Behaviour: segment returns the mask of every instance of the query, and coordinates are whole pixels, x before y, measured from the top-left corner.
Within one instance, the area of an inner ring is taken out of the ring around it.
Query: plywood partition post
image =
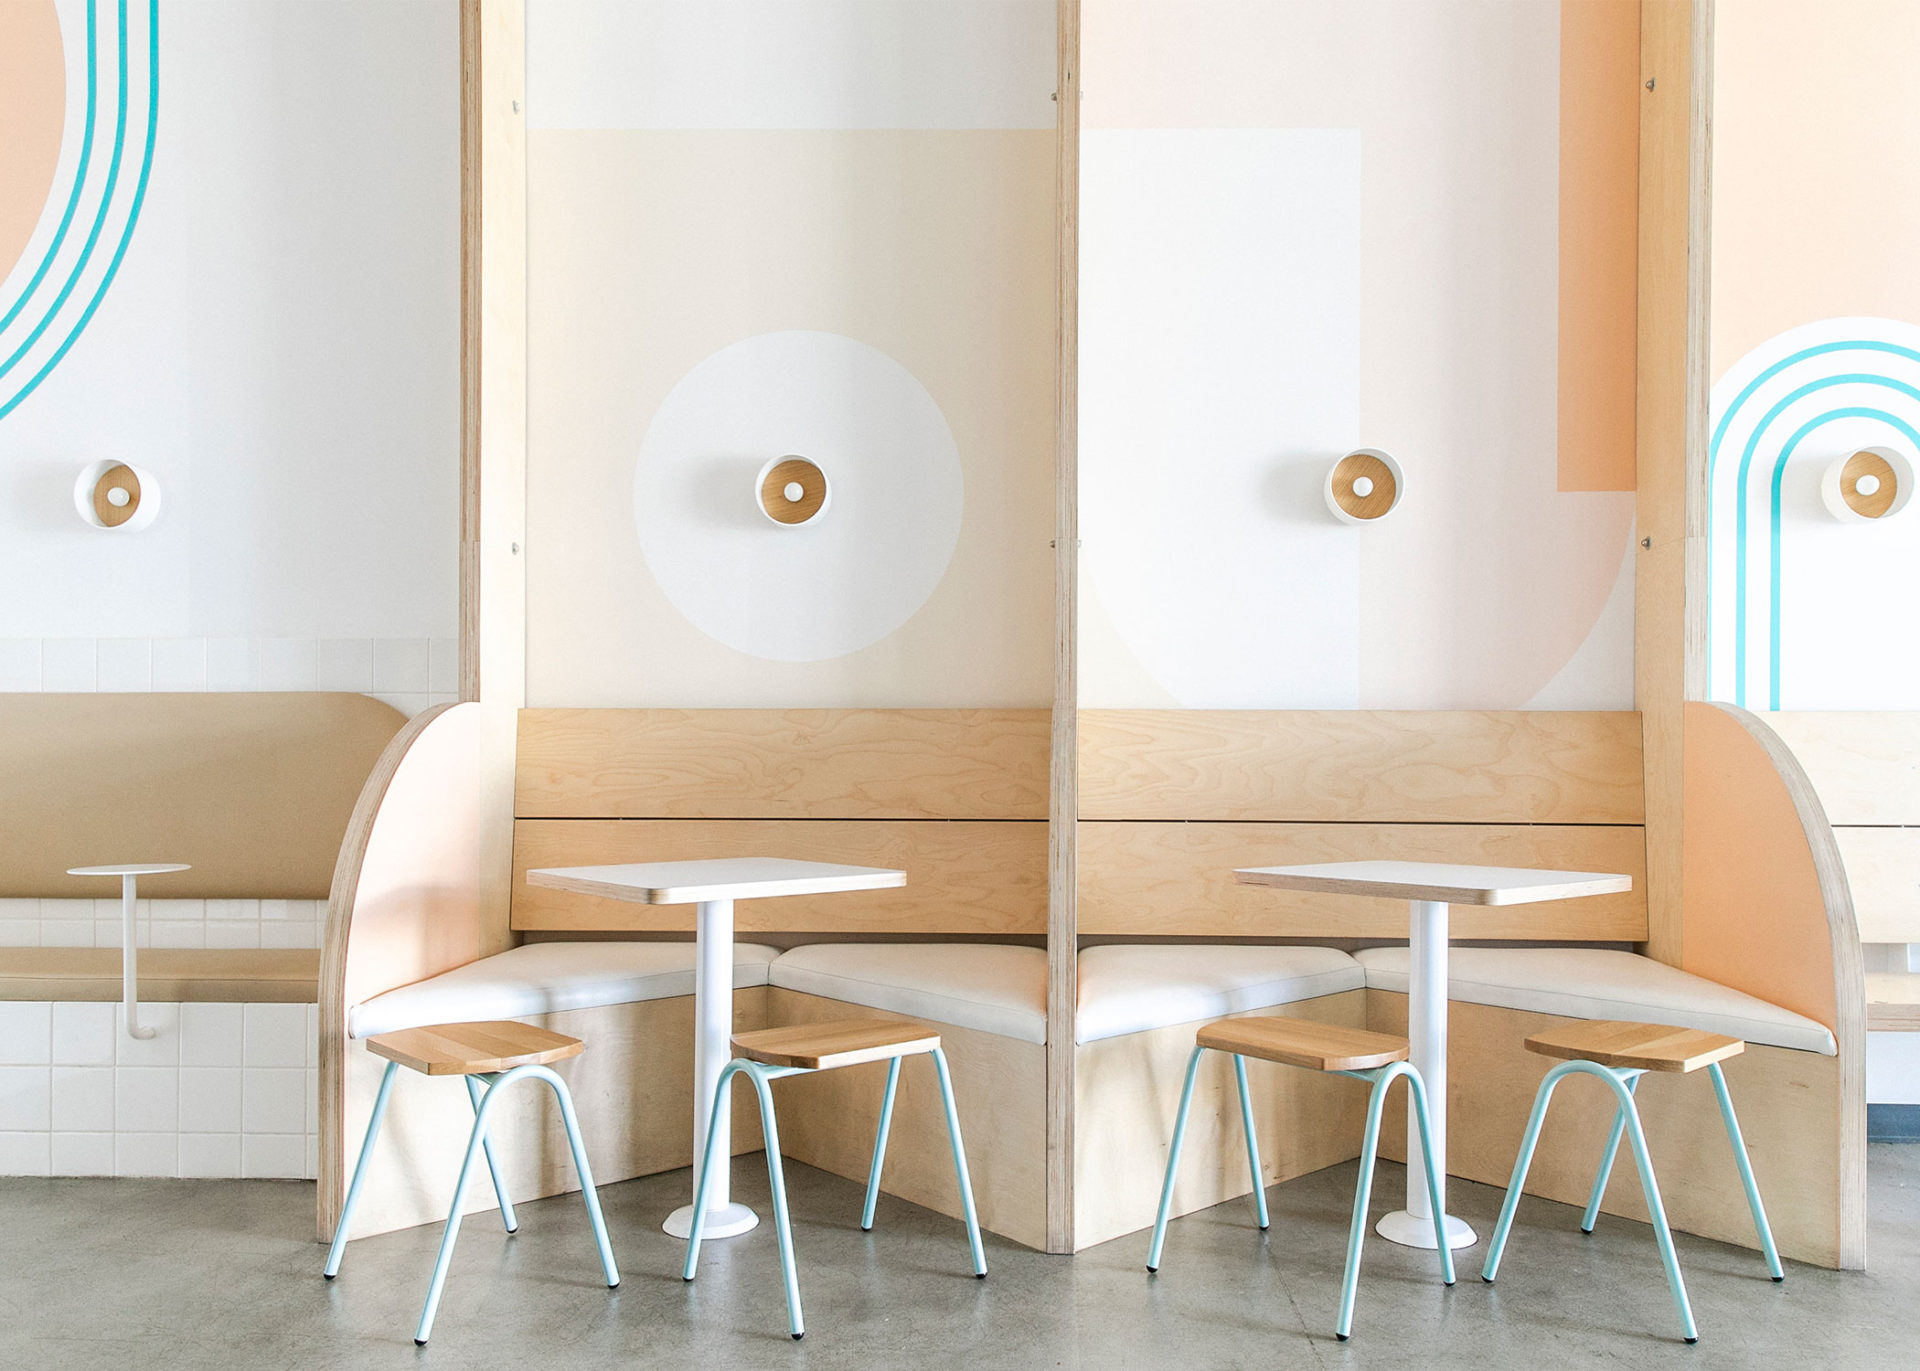
[[[1046,1230],[1046,1250],[1056,1253],[1073,1252],[1073,1204],[1075,1012],[1077,1001],[1076,833],[1077,817],[1077,578],[1079,549],[1077,492],[1077,286],[1080,95],[1080,0],[1057,0],[1057,356],[1054,694],[1052,728],[1049,858]]]
[[[526,308],[527,294],[525,78],[525,0],[461,0],[460,15],[462,74],[462,373],[460,643],[460,698],[485,705],[480,778],[484,827],[482,853],[482,954],[503,950],[513,942],[508,926],[515,713],[524,702],[525,661]]]
[[[1641,543],[1636,567],[1635,698],[1645,730],[1648,954],[1671,963],[1680,957],[1682,733],[1684,701],[1703,697],[1705,682],[1705,482],[1712,0],[1645,0],[1641,7],[1641,81],[1636,390],[1637,530]]]

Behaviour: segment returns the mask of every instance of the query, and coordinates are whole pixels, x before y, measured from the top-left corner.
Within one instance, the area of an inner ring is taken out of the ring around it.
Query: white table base
[[[732,899],[698,903],[696,921],[696,984],[695,989],[693,1179],[697,1195],[714,1097],[720,1077],[731,1056],[734,919]],[[730,1146],[723,1143],[715,1160],[715,1171],[710,1188],[703,1239],[735,1236],[752,1230],[758,1223],[757,1213],[747,1206],[730,1202]],[[669,1235],[684,1239],[691,1235],[693,1208],[691,1203],[672,1211],[662,1226]],[[717,1121],[723,1140],[731,1137],[731,1098],[721,1102]]]
[[[1426,1087],[1432,1135],[1432,1150],[1443,1209],[1446,1196],[1448,996],[1448,906],[1445,902],[1416,900],[1411,902],[1408,1019],[1411,1063],[1419,1072]],[[1383,1238],[1405,1246],[1432,1249],[1436,1244],[1416,1116],[1409,1106],[1407,1125],[1407,1208],[1384,1215],[1375,1228]],[[1478,1236],[1465,1221],[1449,1215],[1446,1224],[1450,1248],[1473,1246]]]

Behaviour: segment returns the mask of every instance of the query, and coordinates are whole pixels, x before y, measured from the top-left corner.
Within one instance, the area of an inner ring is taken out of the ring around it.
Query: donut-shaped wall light
[[[1831,515],[1845,523],[1887,519],[1904,508],[1913,490],[1912,464],[1896,449],[1875,446],[1859,449],[1831,463],[1822,476],[1822,499]]]
[[[1404,482],[1399,464],[1385,452],[1374,449],[1359,449],[1345,455],[1330,468],[1324,489],[1327,505],[1336,518],[1348,523],[1363,524],[1383,518],[1400,503]]]
[[[149,471],[109,459],[93,462],[81,471],[74,487],[75,506],[82,519],[95,528],[132,532],[150,526],[157,517],[160,507],[160,486]]]
[[[756,484],[758,506],[768,519],[783,526],[799,526],[813,521],[825,512],[830,498],[830,486],[825,474],[818,465],[803,457],[789,455],[769,461],[760,471]]]

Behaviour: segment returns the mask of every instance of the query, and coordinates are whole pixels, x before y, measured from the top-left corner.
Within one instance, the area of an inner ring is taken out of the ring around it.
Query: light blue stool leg
[[[1233,1056],[1247,1150],[1252,1188],[1259,1228],[1264,1231],[1269,1228],[1269,1216],[1244,1056],[1237,1054]]]
[[[1698,1335],[1679,1267],[1662,1201],[1633,1096],[1612,1072],[1596,1067],[1590,1073],[1599,1075],[1613,1085],[1625,1111],[1628,1135],[1639,1171],[1659,1250],[1686,1342],[1697,1343]]]
[[[498,1166],[490,1137],[485,1137],[483,1141],[485,1157],[505,1228],[509,1235],[518,1231],[517,1218]],[[469,1075],[464,1078],[472,1107],[477,1118],[481,1100],[481,1089],[475,1076]]]
[[[1198,1067],[1204,1048],[1196,1045],[1190,1057],[1176,1118],[1155,1226],[1146,1265],[1149,1273],[1156,1272],[1160,1263],[1171,1202],[1171,1195],[1183,1144]]]
[[[499,1076],[480,1102],[463,1160],[415,1338],[416,1345],[425,1345],[429,1337],[462,1221],[464,1204],[475,1162],[482,1150],[487,1119],[499,1094],[500,1088],[531,1068],[517,1067]]]
[[[612,1251],[604,1219],[569,1089],[557,1074],[542,1071],[541,1076],[552,1088],[561,1111],[577,1176],[581,1184],[583,1199],[608,1288],[618,1288],[620,1277]]]
[[[693,1204],[693,1213],[682,1277],[687,1281],[694,1280],[704,1234],[704,1223],[707,1210],[708,1182],[720,1143],[719,1113],[733,1078],[746,1068],[746,1062],[736,1058],[724,1068],[719,1079],[710,1115],[706,1150],[702,1158]]]
[[[1549,1070],[1539,1086],[1516,1160],[1500,1215],[1495,1227],[1481,1273],[1484,1281],[1491,1283],[1495,1280],[1529,1167],[1552,1095],[1561,1079],[1576,1067],[1576,1063],[1566,1063]]]
[[[1776,1282],[1784,1281],[1784,1273],[1753,1173],[1748,1154],[1720,1065],[1716,1061],[1708,1067],[1728,1137],[1742,1181],[1771,1278]]]
[[[1388,1085],[1397,1073],[1391,1067],[1370,1073],[1352,1073],[1371,1084],[1350,1228],[1336,1331],[1336,1338],[1343,1341],[1349,1339],[1376,1155],[1380,1120]]]
[[[890,1062],[876,1133],[861,1223],[862,1231],[869,1231],[873,1228],[885,1152],[902,1059],[894,1057]]]
[[[334,1279],[339,1270],[348,1238],[351,1221],[359,1199],[368,1164],[384,1118],[398,1064],[389,1060],[385,1069],[371,1114],[368,1127],[323,1270],[323,1276],[328,1280]]]
[[[792,1241],[789,1210],[784,1183],[784,1172],[773,1101],[768,1079],[757,1065],[749,1064],[745,1068],[758,1096],[765,1140],[770,1185],[776,1220],[776,1227],[792,1339],[799,1341],[805,1334]]]
[[[1616,1110],[1591,1193],[1580,1224],[1582,1232],[1591,1233],[1595,1226],[1604,1194],[1625,1128],[1625,1115],[1623,1110]],[[1630,1093],[1635,1091],[1643,1073],[1621,1072]]]
[[[942,1049],[936,1046],[931,1052],[939,1080],[951,1148],[967,1231],[971,1260],[976,1278],[983,1279],[987,1276],[987,1266],[978,1224],[973,1193],[963,1145],[947,1060]],[[895,1058],[896,1069],[899,1059]]]
[[[1431,1122],[1424,1079],[1410,1063],[1400,1063],[1404,1070],[1395,1071],[1393,1075],[1404,1075],[1408,1082],[1411,1104],[1415,1110],[1421,1144],[1441,1271],[1444,1283],[1449,1286],[1455,1283],[1456,1276],[1440,1188],[1440,1180],[1434,1169],[1431,1142]],[[1382,1085],[1382,1090],[1392,1080],[1390,1075]]]

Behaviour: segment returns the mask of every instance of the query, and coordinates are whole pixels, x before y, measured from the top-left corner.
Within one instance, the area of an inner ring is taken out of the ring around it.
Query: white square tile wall
[[[140,1042],[125,1036],[121,1006],[89,1003],[0,1002],[0,1175],[80,1175],[311,1178],[317,1169],[317,1007],[309,1005],[142,1004],[142,1021],[158,1030],[155,1039]]]
[[[136,907],[136,945],[143,948],[249,948],[316,949],[322,946],[327,905],[325,900],[141,900]],[[121,947],[123,939],[121,906],[117,899],[0,899],[0,946]]]

